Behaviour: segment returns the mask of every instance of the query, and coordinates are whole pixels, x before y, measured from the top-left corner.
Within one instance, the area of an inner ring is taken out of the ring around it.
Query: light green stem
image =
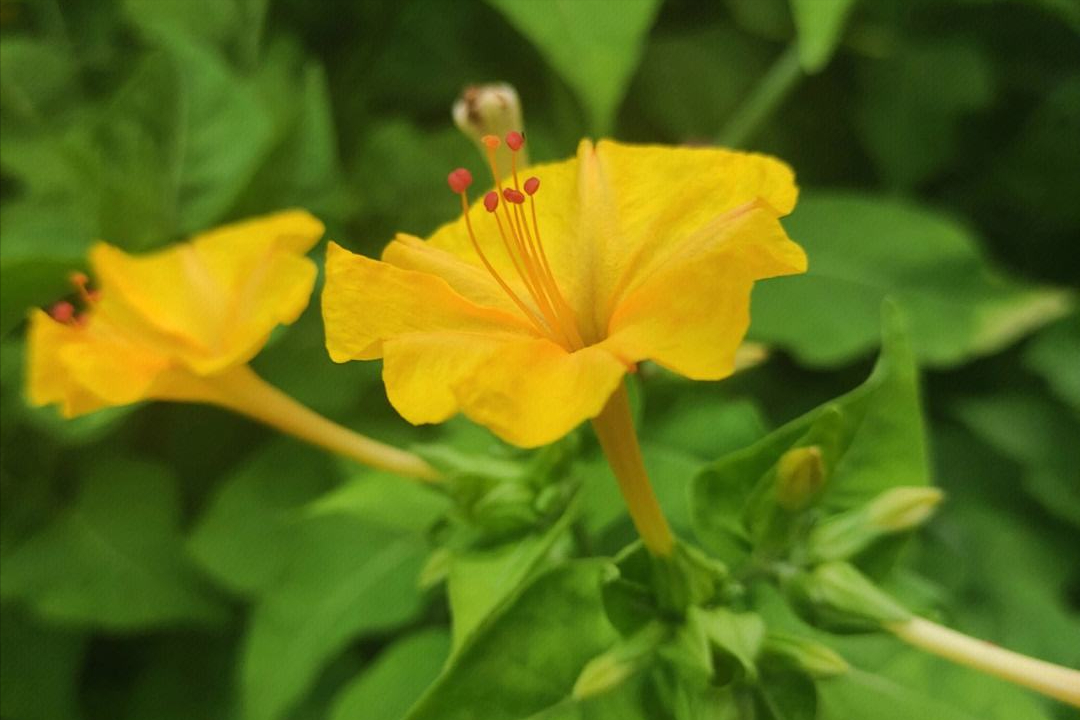
[[[1075,707],[1080,707],[1080,671],[1067,668],[1029,657],[971,637],[918,617],[907,621],[889,625],[888,629],[901,639],[914,646],[952,661],[1031,689]]]
[[[797,44],[793,42],[777,59],[750,95],[735,112],[727,122],[717,138],[718,144],[728,147],[742,147],[779,106],[803,76]]]

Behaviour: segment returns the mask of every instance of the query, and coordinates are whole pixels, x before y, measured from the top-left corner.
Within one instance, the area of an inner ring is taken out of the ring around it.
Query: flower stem
[[[316,413],[258,376],[249,366],[245,365],[221,374],[203,379],[209,391],[207,399],[211,402],[248,416],[288,434],[363,464],[404,476],[431,481],[440,479],[439,472],[419,456],[363,436]]]
[[[802,68],[800,63],[797,43],[792,43],[778,58],[752,92],[727,121],[717,138],[718,144],[729,147],[742,147],[779,106],[803,76]]]
[[[1031,689],[1075,707],[1080,707],[1080,671],[1070,669],[1023,655],[971,637],[918,617],[904,622],[889,625],[888,629],[901,639],[913,646],[958,663]]]
[[[674,536],[658,502],[648,478],[634,426],[625,384],[620,384],[601,412],[592,422],[597,437],[615,476],[634,524],[646,547],[655,557],[670,557],[674,547]]]

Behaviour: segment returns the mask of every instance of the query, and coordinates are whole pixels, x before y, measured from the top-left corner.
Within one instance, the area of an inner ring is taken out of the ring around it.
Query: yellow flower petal
[[[552,442],[586,420],[598,414],[628,368],[613,356],[596,346],[572,353],[547,340],[453,332],[407,334],[384,343],[384,380],[390,401],[403,418],[415,424],[442,422],[460,411],[507,441],[522,447],[534,447]]]
[[[807,259],[799,246],[789,240],[771,208],[760,203],[736,214],[727,221],[690,239],[678,254],[633,287],[614,310],[603,346],[630,363],[649,358],[691,379],[714,380],[729,376],[735,369],[735,355],[749,325],[750,293],[754,280],[805,271]]]
[[[39,406],[57,403],[65,417],[74,417],[108,406],[107,402],[87,390],[72,377],[62,357],[62,349],[80,342],[79,329],[55,321],[44,311],[36,310],[31,313],[28,335],[27,380],[27,398],[32,405]]]
[[[313,263],[302,255],[322,237],[323,224],[304,211],[289,211],[212,230],[192,240],[149,255],[134,257],[103,243],[91,249],[91,263],[101,286],[103,301],[115,306],[112,312],[148,329],[145,340],[158,351],[180,359],[198,374],[210,374],[251,359],[263,345],[276,324],[294,322],[308,302],[317,272]]]
[[[570,353],[546,339],[510,343],[476,368],[475,376],[454,387],[463,411],[471,419],[487,427],[504,440],[521,447],[535,447],[554,442],[583,422],[598,415],[626,372],[628,367],[602,348],[595,345]]]
[[[383,341],[400,336],[449,330],[463,333],[528,336],[532,331],[522,318],[506,311],[478,305],[459,294],[444,279],[432,274],[402,269],[391,264],[351,253],[331,242],[328,247],[326,265],[326,282],[322,297],[327,349],[335,363],[355,359],[373,359],[382,356]]]

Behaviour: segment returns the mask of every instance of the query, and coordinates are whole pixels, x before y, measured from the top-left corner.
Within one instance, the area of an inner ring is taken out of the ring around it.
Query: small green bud
[[[515,87],[506,83],[467,86],[452,108],[453,120],[459,129],[476,143],[486,161],[487,150],[481,139],[490,134],[503,140],[510,131],[524,132],[521,106]],[[510,170],[510,150],[503,141],[496,150],[496,158],[501,174],[506,175]],[[527,144],[517,151],[518,168],[528,165]]]
[[[851,565],[845,562],[827,562],[810,571],[797,574],[786,580],[784,590],[797,611],[812,623],[836,631],[870,631],[879,629],[883,624],[904,621],[911,617],[910,612]]]
[[[573,698],[579,700],[601,694],[614,688],[645,667],[649,662],[654,652],[668,633],[660,623],[653,622],[647,625],[635,634],[621,642],[606,652],[589,661],[578,676],[572,691]]]
[[[849,671],[850,666],[840,655],[826,645],[811,639],[784,634],[770,634],[766,637],[762,650],[762,654],[793,666],[815,678],[827,678],[842,675]]]
[[[827,518],[814,528],[807,540],[807,551],[810,559],[817,562],[846,559],[855,555],[883,536],[908,530],[926,521],[943,498],[943,493],[935,487],[897,487],[889,490],[879,495],[866,505]]]
[[[779,505],[788,511],[795,512],[806,508],[825,484],[826,472],[821,450],[818,445],[790,449],[778,460],[777,471],[776,500]]]

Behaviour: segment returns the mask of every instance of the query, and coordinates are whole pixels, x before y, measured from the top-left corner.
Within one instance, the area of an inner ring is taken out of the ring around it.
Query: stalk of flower
[[[414,424],[442,422],[460,411],[511,444],[531,448],[554,441],[590,419],[644,544],[655,556],[669,556],[676,542],[647,477],[622,378],[646,359],[693,379],[719,380],[734,372],[736,354],[748,326],[750,291],[755,280],[806,271],[806,255],[783,231],[778,218],[792,210],[797,193],[791,170],[778,160],[759,155],[707,148],[672,148],[583,141],[574,159],[523,170],[518,162],[524,136],[510,131],[503,140],[491,135],[482,139],[495,187],[472,205],[468,199],[472,175],[461,167],[448,175],[450,189],[461,197],[462,216],[426,240],[400,233],[376,260],[352,254],[331,242],[327,259],[327,280],[322,299],[328,351],[336,362],[382,358],[388,398],[401,415]],[[499,151],[510,150],[510,172],[499,165]]]
[[[246,363],[262,349],[276,325],[293,323],[307,306],[317,273],[314,263],[304,255],[323,237],[323,224],[304,211],[288,211],[220,228],[150,255],[132,256],[101,242],[92,248],[89,259],[97,285],[91,290],[86,274],[72,275],[80,307],[63,300],[47,311],[34,310],[30,318],[27,393],[32,405],[58,404],[64,417],[75,417],[104,407],[125,405],[148,399],[207,403],[225,407],[361,463],[411,477],[435,480],[438,472],[419,457],[358,434],[315,413],[258,376]]]

